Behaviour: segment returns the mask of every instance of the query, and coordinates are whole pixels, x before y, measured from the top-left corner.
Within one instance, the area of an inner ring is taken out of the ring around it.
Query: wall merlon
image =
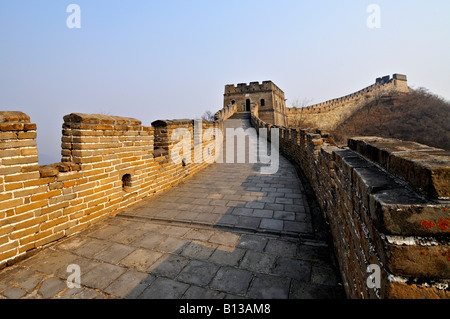
[[[370,160],[378,164],[389,172],[403,179],[412,186],[431,198],[442,199],[450,199],[450,186],[448,182],[450,179],[450,152],[413,142],[374,137],[357,137],[349,139],[348,144],[350,148],[358,152]]]

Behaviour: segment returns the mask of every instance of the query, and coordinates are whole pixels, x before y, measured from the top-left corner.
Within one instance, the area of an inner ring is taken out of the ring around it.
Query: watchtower
[[[252,108],[256,108],[259,118],[269,123],[277,125],[284,126],[287,124],[286,107],[284,92],[280,89],[271,81],[264,81],[260,84],[259,82],[242,83],[235,85],[233,84],[225,86],[224,103],[224,107],[230,105],[237,105],[237,112],[250,112]]]

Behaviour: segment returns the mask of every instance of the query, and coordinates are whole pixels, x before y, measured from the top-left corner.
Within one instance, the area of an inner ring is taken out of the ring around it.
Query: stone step
[[[250,119],[251,117],[251,113],[249,112],[238,112],[236,113],[228,119]]]
[[[208,228],[221,229],[227,231],[250,233],[257,235],[265,236],[270,235],[279,237],[300,239],[309,241],[314,240],[314,235],[308,231],[302,232],[279,230],[268,227],[260,226],[253,226],[238,224],[232,224],[226,221],[222,222],[212,223],[205,221],[190,221],[177,219],[177,220],[165,218],[148,216],[143,214],[134,214],[120,213],[115,216],[121,218],[139,221],[145,223],[147,222],[155,224],[169,224],[175,226],[188,226],[192,228]]]

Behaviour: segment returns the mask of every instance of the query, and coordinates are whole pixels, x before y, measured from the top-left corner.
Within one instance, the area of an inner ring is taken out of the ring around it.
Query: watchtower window
[[[131,176],[130,174],[126,174],[122,176],[122,188],[125,189],[127,187],[131,187]]]
[[[235,105],[236,101],[234,100],[232,100],[231,103],[233,105]]]
[[[265,100],[263,99],[261,99],[261,103],[260,104],[261,106],[265,106]]]

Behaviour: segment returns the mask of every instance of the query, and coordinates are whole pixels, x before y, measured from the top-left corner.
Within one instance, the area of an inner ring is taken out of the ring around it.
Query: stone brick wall
[[[315,129],[298,129],[279,127],[280,131],[280,150],[308,179],[316,195],[318,203],[330,229],[346,292],[349,298],[450,298],[450,152],[415,143],[375,137],[357,137],[350,139],[348,147],[340,148],[334,145],[332,137],[326,131]],[[372,272],[367,269],[376,264],[381,271],[381,286],[373,289],[367,282]],[[252,125],[256,128],[264,127],[270,130],[276,126],[267,124],[252,113]]]
[[[332,130],[342,123],[355,112],[369,102],[393,91],[400,92],[408,92],[409,90],[407,83],[407,79],[405,75],[398,74],[394,74],[392,79],[388,76],[376,79],[376,83],[365,88],[357,92],[321,103],[301,108],[286,108],[288,120],[288,126],[293,127],[313,127],[328,130]],[[303,122],[303,125],[298,124]]]
[[[174,186],[207,166],[217,152],[211,144],[210,138],[198,138],[207,130],[218,126],[218,122],[204,122],[196,129],[198,139],[194,139],[194,120],[156,121],[149,127],[142,126],[139,120],[128,118],[111,116],[80,114],[71,114],[64,117],[62,144],[62,162],[44,166],[38,165],[38,151],[36,147],[36,124],[31,123],[29,116],[21,112],[2,112],[0,114],[0,268],[19,260],[47,244],[80,231],[89,225],[114,214],[119,210],[134,204],[147,197],[155,195]],[[175,147],[179,147],[180,137],[172,136],[176,128],[183,128],[190,133],[191,139],[187,142],[191,150],[191,161],[186,160],[176,164],[171,159],[171,154]],[[194,155],[202,152],[203,161],[194,161]]]

